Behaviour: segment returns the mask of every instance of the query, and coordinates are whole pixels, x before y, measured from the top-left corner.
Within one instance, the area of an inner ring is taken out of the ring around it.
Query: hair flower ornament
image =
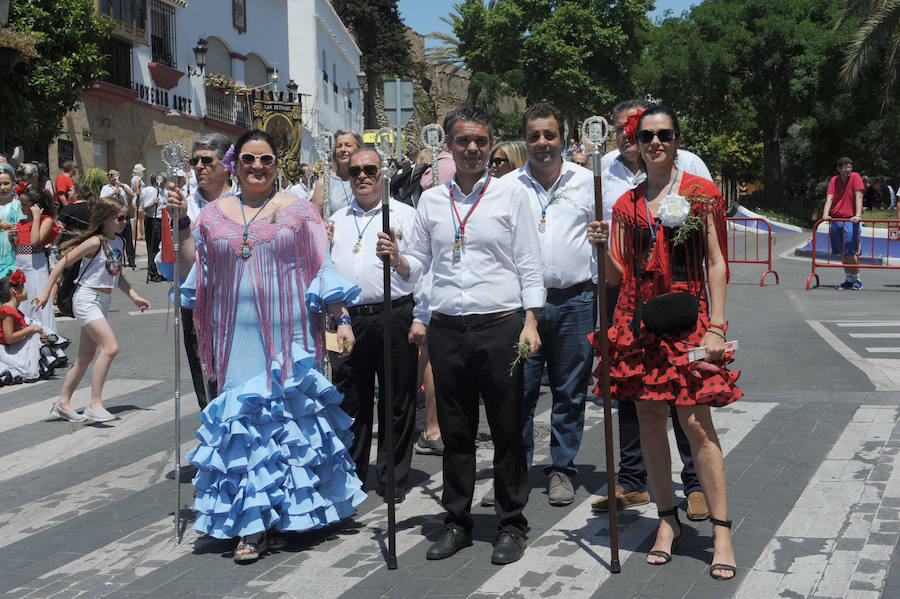
[[[228,150],[222,159],[222,163],[224,166],[232,175],[236,175],[235,164],[235,147],[232,143]]]
[[[630,144],[636,144],[636,133],[639,119],[643,113],[643,109],[637,109],[634,113],[626,117],[624,132]]]
[[[691,212],[691,204],[685,197],[675,194],[668,194],[660,202],[657,215],[662,225],[671,228],[684,226]]]
[[[29,185],[26,181],[23,180],[18,182],[15,189],[16,189],[17,194],[22,194],[28,189]]]
[[[16,270],[10,275],[9,280],[10,284],[14,286],[22,285],[26,283],[26,277],[22,270]]]

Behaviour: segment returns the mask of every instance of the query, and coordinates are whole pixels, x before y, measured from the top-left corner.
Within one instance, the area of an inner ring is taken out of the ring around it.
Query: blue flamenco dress
[[[275,214],[250,224],[248,240],[252,249],[251,257],[242,259],[243,227],[223,214],[215,201],[203,209],[195,224],[196,265],[181,287],[183,307],[193,307],[200,354],[219,382],[219,395],[200,413],[199,444],[186,458],[197,467],[194,530],[222,539],[251,535],[269,529],[303,531],[326,526],[353,515],[356,506],[366,498],[349,454],[351,419],[340,409],[342,394],[315,368],[323,353],[322,316],[326,304],[336,302],[352,303],[360,291],[336,273],[326,253],[326,237],[322,220],[311,204],[301,200],[278,209]]]

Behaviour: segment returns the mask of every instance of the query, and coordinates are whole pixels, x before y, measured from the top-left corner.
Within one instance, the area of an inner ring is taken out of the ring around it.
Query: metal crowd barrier
[[[823,235],[826,240],[825,246],[822,250],[824,256],[818,256],[817,245],[819,236],[818,231],[820,225],[829,222],[823,219],[818,220],[813,228],[811,273],[807,277],[806,290],[810,290],[813,278],[817,288],[820,284],[819,277],[815,269],[828,267],[837,268],[848,266],[857,267],[861,269],[891,269],[900,270],[900,264],[891,265],[891,248],[893,244],[895,261],[900,255],[897,246],[900,241],[900,219],[864,219],[859,219],[860,225],[864,223],[870,226],[861,226],[859,238],[859,264],[845,265],[843,261],[845,256],[843,242],[841,246],[841,255],[831,254],[831,234],[830,226],[827,235]],[[830,222],[851,222],[851,219],[844,219],[832,218]],[[873,225],[883,223],[887,225],[887,229],[878,229]],[[880,230],[886,230],[886,235],[882,238],[875,233]]]
[[[776,285],[780,283],[778,274],[772,267],[772,256],[773,240],[771,224],[767,219],[759,217],[729,217],[726,219],[728,230],[728,263],[765,264],[767,268],[760,279],[760,286],[764,286],[766,277],[770,273],[774,275]],[[765,236],[763,243],[759,242],[761,236]]]

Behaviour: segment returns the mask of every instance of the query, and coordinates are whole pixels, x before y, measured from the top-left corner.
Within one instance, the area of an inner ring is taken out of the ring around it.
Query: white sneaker
[[[117,418],[104,408],[96,411],[86,407],[82,414],[84,419],[95,422],[107,422],[115,420]]]

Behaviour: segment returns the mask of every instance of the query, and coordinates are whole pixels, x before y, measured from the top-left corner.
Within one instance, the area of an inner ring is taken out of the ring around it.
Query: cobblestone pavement
[[[397,507],[398,570],[385,570],[386,508],[373,494],[352,519],[326,530],[290,535],[288,546],[244,567],[231,561],[233,543],[198,536],[190,530],[191,470],[182,471],[182,543],[174,544],[174,417],[171,316],[165,309],[165,284],[144,285],[144,272],[125,273],[154,304],[152,312],[138,316],[122,294],[114,295],[111,319],[121,347],[105,389],[105,405],[120,419],[107,425],[75,425],[49,418],[48,407],[61,386],[61,377],[38,384],[0,388],[0,594],[11,597],[317,597],[645,597],[900,597],[900,570],[895,553],[900,535],[900,472],[892,469],[900,447],[900,380],[898,279],[891,271],[863,273],[865,291],[804,290],[809,260],[777,259],[781,285],[758,286],[760,270],[750,265],[734,266],[728,301],[729,336],[742,342],[734,367],[741,369],[745,400],[713,413],[726,458],[729,505],[738,569],[734,582],[715,582],[706,573],[712,556],[710,523],[682,521],[686,532],[671,564],[656,568],[643,563],[657,527],[654,504],[619,513],[621,574],[611,574],[608,519],[591,514],[591,498],[605,493],[602,405],[595,400],[588,407],[583,445],[577,461],[576,502],[563,508],[548,505],[541,466],[549,461],[549,397],[545,392],[537,411],[535,467],[531,474],[532,492],[526,512],[531,527],[524,559],[502,568],[490,564],[491,544],[496,534],[496,516],[477,502],[490,486],[492,447],[484,424],[479,442],[474,545],[439,563],[425,561],[424,551],[440,528],[441,458],[415,455],[408,499]],[[185,366],[182,454],[192,447],[197,408]],[[83,383],[72,402],[79,409],[88,403],[87,383]],[[778,252],[800,242],[801,235],[778,238]],[[60,330],[77,341],[78,329],[75,322],[62,321]],[[822,284],[840,282],[839,270],[822,272]],[[681,498],[677,456],[672,468],[679,502]]]

